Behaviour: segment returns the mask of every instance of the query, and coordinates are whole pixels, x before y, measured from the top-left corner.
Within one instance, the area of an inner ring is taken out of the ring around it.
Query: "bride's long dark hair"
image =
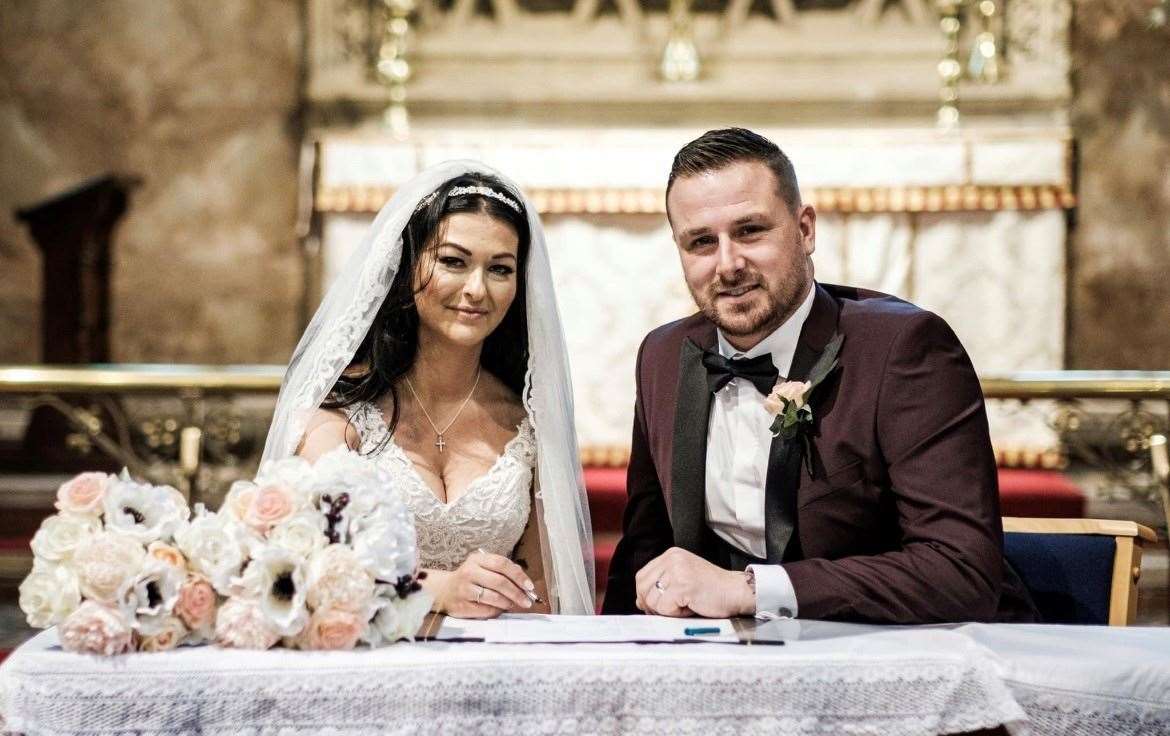
[[[513,301],[500,324],[485,340],[481,355],[481,365],[520,397],[523,391],[528,359],[528,340],[526,306],[526,265],[530,239],[530,232],[523,202],[494,176],[472,173],[451,179],[439,187],[430,201],[412,214],[402,234],[403,244],[400,264],[385,300],[353,358],[321,406],[328,409],[344,408],[360,402],[375,402],[389,392],[392,400],[392,414],[388,423],[390,434],[394,432],[400,417],[397,382],[411,369],[417,356],[419,320],[413,284],[421,256],[439,234],[444,218],[457,213],[482,213],[508,224],[518,235],[517,290]],[[458,187],[487,187],[519,204],[519,211],[492,197],[474,193],[450,195]],[[424,288],[430,277],[428,273],[419,288]]]

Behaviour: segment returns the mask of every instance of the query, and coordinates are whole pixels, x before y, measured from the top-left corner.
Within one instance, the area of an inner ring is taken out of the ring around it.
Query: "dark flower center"
[[[291,571],[279,575],[273,583],[272,591],[274,596],[282,601],[291,601],[295,592],[295,586],[292,577]]]
[[[156,581],[152,581],[147,584],[146,588],[148,607],[153,608],[161,604],[162,602],[162,597]]]
[[[136,524],[140,524],[144,522],[145,517],[140,511],[128,506],[124,506],[122,511],[133,518]]]

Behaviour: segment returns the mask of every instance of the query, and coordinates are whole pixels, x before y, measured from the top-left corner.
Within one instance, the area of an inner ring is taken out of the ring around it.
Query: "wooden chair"
[[[1113,520],[1003,517],[1005,558],[1023,579],[1046,623],[1104,624],[1122,626],[1134,623],[1137,607],[1137,583],[1141,570],[1142,543],[1156,543],[1157,537],[1152,529],[1131,521]]]

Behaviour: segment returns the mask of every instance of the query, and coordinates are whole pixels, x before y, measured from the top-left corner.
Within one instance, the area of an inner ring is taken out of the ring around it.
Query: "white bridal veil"
[[[531,235],[526,271],[529,360],[522,400],[537,438],[536,505],[549,592],[554,612],[585,615],[594,611],[594,573],[591,529],[575,434],[571,380],[543,229],[535,208],[514,183],[491,168],[474,161],[450,161],[428,168],[403,185],[383,208],[329,290],[297,346],[284,378],[261,462],[288,457],[296,452],[310,415],[320,406],[359,347],[387,294],[400,264],[403,244],[401,234],[419,201],[450,179],[472,172],[495,176],[508,187],[510,195],[525,204]]]

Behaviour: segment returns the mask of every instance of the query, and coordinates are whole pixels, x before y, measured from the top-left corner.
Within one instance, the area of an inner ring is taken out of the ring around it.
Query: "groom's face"
[[[799,206],[794,213],[779,194],[774,173],[762,162],[738,162],[714,171],[675,180],[667,200],[668,214],[687,284],[700,310],[719,327],[732,345],[744,351],[759,342],[793,314],[806,295],[813,276],[811,256],[815,248],[815,212],[810,205]]]

